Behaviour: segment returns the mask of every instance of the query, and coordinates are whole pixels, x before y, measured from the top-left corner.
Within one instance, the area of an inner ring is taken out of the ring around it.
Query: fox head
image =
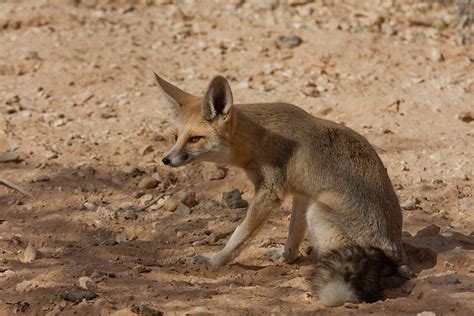
[[[166,102],[171,107],[176,118],[176,132],[175,143],[162,160],[163,164],[175,167],[182,166],[191,162],[203,161],[226,163],[231,157],[230,142],[235,130],[235,118],[232,93],[227,80],[221,76],[214,77],[210,83],[203,97],[198,97],[185,92],[166,81],[154,73],[155,78]]]

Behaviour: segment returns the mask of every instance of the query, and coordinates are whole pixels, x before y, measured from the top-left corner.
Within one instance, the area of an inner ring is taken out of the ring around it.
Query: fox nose
[[[171,161],[170,160],[168,157],[166,157],[162,159],[163,164],[168,165],[169,165]]]

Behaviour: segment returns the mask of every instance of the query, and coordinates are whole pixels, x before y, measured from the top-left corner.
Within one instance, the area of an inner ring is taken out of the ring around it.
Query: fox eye
[[[194,137],[190,137],[188,140],[189,143],[196,143],[204,137],[202,136],[192,136]]]

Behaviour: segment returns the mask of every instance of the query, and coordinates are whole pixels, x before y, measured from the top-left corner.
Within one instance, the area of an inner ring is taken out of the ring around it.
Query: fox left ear
[[[229,113],[231,108],[233,104],[233,99],[232,92],[230,86],[228,82],[224,77],[220,76],[214,77],[209,85],[204,97],[201,109],[201,113],[203,118],[208,121],[211,121],[220,116],[226,118]]]

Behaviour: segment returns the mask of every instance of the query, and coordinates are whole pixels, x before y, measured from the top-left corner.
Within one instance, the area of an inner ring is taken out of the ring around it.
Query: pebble
[[[445,283],[448,284],[459,284],[461,283],[458,277],[454,274],[449,274],[451,275],[446,275],[444,278]]]
[[[138,216],[133,210],[129,210],[125,212],[124,217],[127,220],[135,220],[139,217]]]
[[[78,282],[80,287],[86,290],[93,290],[93,291],[97,290],[97,286],[93,279],[89,277],[85,276],[81,277],[80,277]]]
[[[278,6],[279,2],[279,0],[250,0],[249,3],[255,6],[260,9],[265,10],[273,10]]]
[[[120,210],[127,210],[131,208],[132,208],[133,204],[130,202],[124,202],[122,203],[118,206],[119,211]]]
[[[164,314],[160,311],[147,306],[139,305],[133,305],[129,308],[131,312],[139,315],[154,316],[161,316]]]
[[[213,232],[207,237],[207,241],[210,243],[214,243],[218,241],[227,237],[230,233],[217,232]]]
[[[462,112],[458,114],[458,119],[466,123],[470,123],[470,122],[474,121],[474,117],[472,113],[468,111],[464,112]]]
[[[301,37],[294,35],[292,36],[279,36],[277,41],[276,43],[278,47],[281,47],[294,48],[298,46],[303,42],[301,38]]]
[[[143,265],[137,265],[135,266],[131,269],[137,273],[141,274],[142,273],[147,273],[151,272],[151,268],[147,267]]]
[[[306,96],[311,97],[319,97],[321,94],[318,90],[316,86],[307,86],[302,89],[302,93]]]
[[[436,313],[435,313],[431,311],[423,311],[421,312],[416,314],[416,316],[436,316]]]
[[[193,242],[192,245],[195,246],[201,246],[209,244],[207,243],[209,242],[205,239],[201,239],[203,240],[198,240]]]
[[[239,189],[233,189],[233,190],[229,192],[225,192],[222,194],[222,198],[228,207],[232,208],[232,209],[249,207],[248,206],[248,202],[246,200],[242,199],[241,193]]]
[[[178,207],[180,203],[181,203],[188,207],[192,207],[198,204],[198,202],[195,198],[195,193],[190,189],[184,189],[169,197],[164,203],[163,207],[168,211],[171,212],[175,211]]]
[[[219,180],[223,179],[227,176],[228,170],[228,169],[222,166],[218,166],[213,164],[206,164],[202,172],[204,180],[207,181]]]
[[[435,224],[431,224],[420,230],[416,233],[415,237],[430,237],[439,235],[440,229],[441,228],[437,225]]]
[[[433,47],[431,50],[430,55],[432,60],[436,62],[443,61],[444,59],[444,57],[440,50],[437,48]]]
[[[38,285],[36,281],[26,280],[17,284],[15,289],[19,292],[25,292],[30,291],[37,287],[38,287]]]
[[[23,256],[20,260],[21,262],[26,263],[30,263],[39,258],[40,256],[40,252],[30,243],[25,250],[23,254]]]
[[[93,203],[89,202],[85,202],[83,205],[83,208],[87,210],[92,210],[96,208],[97,206]]]
[[[155,178],[151,177],[145,177],[139,182],[138,187],[141,189],[152,189],[157,187],[158,186],[158,182]]]
[[[45,152],[45,156],[47,160],[48,159],[49,160],[58,158],[58,154],[56,152],[50,151],[49,150]]]
[[[149,194],[145,194],[147,195],[143,195],[140,199],[140,203],[144,205],[152,201],[153,199],[153,195]]]
[[[143,156],[144,156],[154,151],[153,146],[152,148],[151,144],[148,144],[146,145],[141,148],[140,147],[139,154]]]
[[[74,291],[74,293],[64,293],[60,294],[61,298],[67,301],[74,302],[81,302],[84,300],[90,300],[95,299],[98,295],[94,292],[87,290],[79,290],[79,289]]]
[[[358,304],[350,303],[344,303],[343,307],[349,309],[359,309],[359,305]]]
[[[11,152],[0,153],[0,163],[4,163],[13,162],[17,163],[22,161],[20,157],[17,153]]]
[[[176,215],[182,216],[186,216],[191,214],[191,209],[187,206],[182,203],[179,203],[175,212]]]
[[[179,202],[171,196],[164,202],[163,206],[165,210],[169,212],[173,212],[177,209],[178,205]]]
[[[116,235],[115,235],[114,239],[116,243],[122,243],[126,241],[127,241],[127,239],[125,235],[121,233]]]
[[[412,199],[409,199],[401,203],[400,204],[401,207],[406,210],[414,210],[416,207],[416,201]]]
[[[134,192],[133,191],[132,196],[135,198],[140,198],[145,195],[145,191],[143,190],[138,190]]]

